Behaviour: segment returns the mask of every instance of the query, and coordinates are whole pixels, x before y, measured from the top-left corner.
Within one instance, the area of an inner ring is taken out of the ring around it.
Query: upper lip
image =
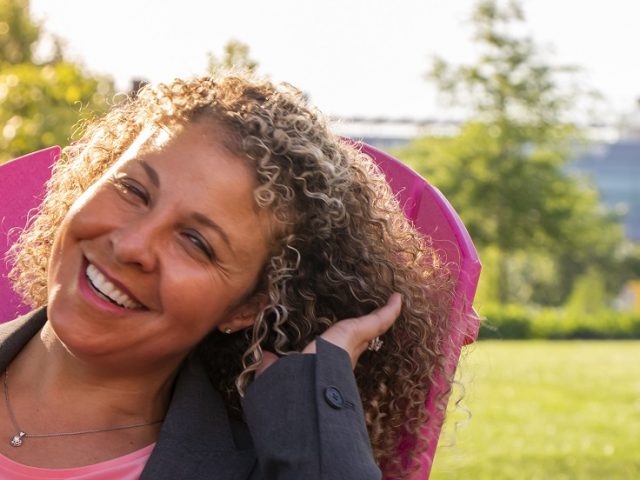
[[[106,277],[108,281],[112,283],[116,287],[128,296],[129,296],[131,300],[137,303],[146,309],[147,309],[146,305],[142,302],[121,282],[116,279],[110,274],[101,266],[88,258],[85,257],[85,261],[93,266],[100,271],[100,273]],[[85,268],[86,270],[86,263]]]

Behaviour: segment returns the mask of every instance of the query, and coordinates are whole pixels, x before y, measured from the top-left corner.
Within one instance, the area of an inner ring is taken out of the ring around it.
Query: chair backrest
[[[424,428],[431,444],[420,460],[421,468],[411,480],[423,480],[428,478],[444,415],[436,407],[437,403],[446,402],[448,393],[448,377],[453,375],[463,345],[473,342],[477,337],[479,322],[472,306],[480,271],[480,264],[475,248],[461,220],[444,196],[415,172],[391,156],[371,146],[361,143],[355,143],[379,165],[404,209],[405,213],[423,235],[429,236],[448,265],[455,280],[455,292],[451,310],[449,341],[443,347],[447,362],[445,376],[436,379],[427,401],[430,417]],[[23,227],[27,224],[30,212],[40,204],[44,191],[44,184],[50,175],[50,168],[61,151],[57,146],[19,158],[0,167],[0,190],[2,197],[0,204],[0,258],[2,258],[15,236],[11,229]],[[28,309],[11,289],[6,277],[9,266],[7,261],[0,261],[0,322],[10,320]]]
[[[372,157],[381,169],[404,210],[405,214],[422,234],[431,238],[442,258],[448,265],[455,281],[455,291],[451,307],[449,341],[442,347],[446,360],[445,375],[435,378],[427,400],[427,406],[430,416],[424,427],[424,431],[429,441],[428,448],[419,460],[421,467],[410,480],[424,480],[428,478],[445,414],[437,409],[438,404],[446,404],[449,393],[448,378],[452,378],[458,362],[462,346],[473,342],[477,337],[479,326],[479,318],[472,307],[481,267],[476,250],[466,229],[456,212],[440,191],[404,164],[387,154],[366,144],[356,144],[361,146],[362,151]]]
[[[21,303],[20,299],[11,288],[7,276],[10,266],[5,256],[9,247],[16,238],[17,232],[26,225],[32,212],[38,207],[43,197],[45,189],[45,183],[51,175],[51,167],[60,153],[60,148],[55,146],[26,155],[4,164],[0,165],[0,322],[8,321],[27,311],[28,307]]]

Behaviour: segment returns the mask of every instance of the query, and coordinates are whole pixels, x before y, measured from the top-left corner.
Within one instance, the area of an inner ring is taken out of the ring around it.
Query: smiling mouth
[[[85,273],[90,284],[96,292],[99,295],[106,300],[120,307],[128,309],[144,309],[143,305],[133,299],[126,293],[121,290],[112,283],[92,264],[88,264]]]

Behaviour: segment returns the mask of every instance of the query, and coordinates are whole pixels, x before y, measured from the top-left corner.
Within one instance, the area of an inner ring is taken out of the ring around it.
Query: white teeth
[[[92,264],[88,264],[86,271],[87,277],[94,288],[105,297],[112,302],[129,309],[138,309],[143,307],[142,305],[132,299],[125,293],[120,290],[113,284]]]

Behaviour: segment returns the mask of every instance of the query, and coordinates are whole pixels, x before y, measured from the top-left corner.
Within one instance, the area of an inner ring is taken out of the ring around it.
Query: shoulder
[[[4,368],[19,352],[34,335],[40,330],[47,320],[46,306],[17,318],[14,320],[0,324],[0,368]]]

